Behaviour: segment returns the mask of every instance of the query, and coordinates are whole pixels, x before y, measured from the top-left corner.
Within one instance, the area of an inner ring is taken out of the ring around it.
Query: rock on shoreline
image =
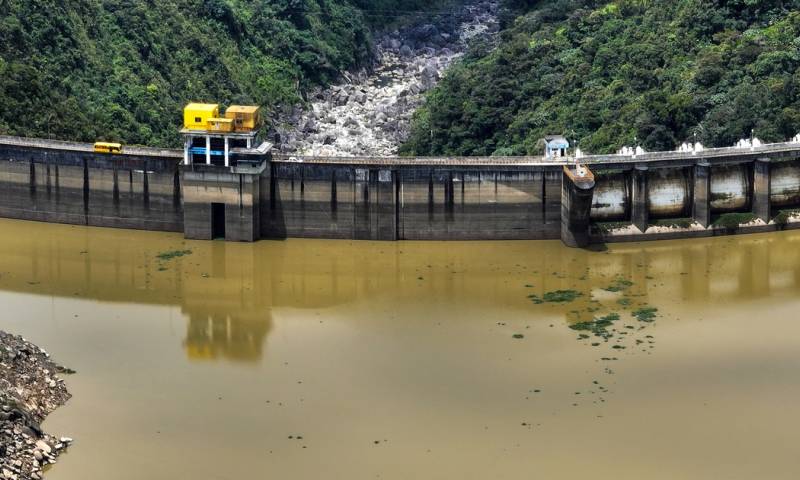
[[[56,438],[42,431],[40,425],[47,415],[63,404],[71,397],[62,379],[57,377],[57,373],[73,373],[54,363],[46,352],[22,338],[0,331],[0,480],[37,480],[42,478],[44,465],[55,463],[57,458],[73,440],[65,437]]]

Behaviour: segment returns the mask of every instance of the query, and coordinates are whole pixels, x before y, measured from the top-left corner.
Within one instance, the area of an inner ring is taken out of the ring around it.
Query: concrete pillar
[[[374,240],[372,224],[372,212],[371,208],[375,194],[372,187],[378,187],[370,180],[377,180],[377,172],[374,176],[371,171],[364,168],[354,168],[354,180],[353,184],[354,192],[353,202],[354,216],[353,235],[356,240]]]
[[[586,168],[585,176],[579,176],[568,166],[563,166],[561,202],[561,238],[563,243],[570,247],[587,247],[590,242],[590,214],[595,184],[594,175]]]
[[[397,183],[396,178],[397,172],[387,169],[378,171],[377,193],[376,198],[377,225],[376,238],[379,240],[390,241],[394,241],[398,239],[397,228],[397,208],[396,204],[397,198]]]
[[[184,165],[190,165],[190,156],[189,151],[191,147],[192,143],[192,138],[191,136],[187,136],[185,141],[184,150]]]
[[[759,158],[754,162],[753,177],[753,187],[752,212],[759,218],[768,223],[771,219],[770,196],[770,160],[767,158]]]
[[[643,234],[646,230],[649,223],[648,194],[648,180],[647,182],[648,168],[646,165],[636,165],[632,172],[632,189],[631,212],[631,223],[639,229]]]
[[[694,220],[706,228],[711,224],[711,211],[709,198],[710,190],[710,164],[704,162],[700,162],[694,166],[693,197],[693,206],[692,215]]]
[[[210,136],[206,136],[206,163],[207,165],[211,165],[211,138]]]
[[[224,163],[225,167],[229,167],[230,166],[229,155],[229,139],[226,135],[226,137],[224,137]]]

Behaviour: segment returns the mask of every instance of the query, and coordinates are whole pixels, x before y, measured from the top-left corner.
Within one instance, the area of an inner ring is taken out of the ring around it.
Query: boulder
[[[420,51],[420,53],[426,56],[433,56],[436,54],[436,50],[434,48],[430,47],[423,47]]]
[[[423,77],[439,79],[439,70],[437,66],[434,62],[428,62],[423,68],[421,73]]]
[[[411,38],[420,41],[425,41],[430,39],[439,34],[439,30],[435,25],[429,24],[425,24],[413,29],[410,33]]]
[[[46,442],[42,440],[38,440],[35,444],[37,449],[41,450],[43,452],[48,454],[52,452],[52,447]]]
[[[313,118],[309,118],[303,127],[303,132],[306,133],[316,133],[319,131],[319,127],[317,123]]]
[[[345,91],[341,90],[336,96],[334,100],[334,105],[337,106],[342,106],[346,105],[349,99],[348,95]]]

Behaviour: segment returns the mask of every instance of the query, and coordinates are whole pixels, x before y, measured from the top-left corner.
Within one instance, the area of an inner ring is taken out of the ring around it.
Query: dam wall
[[[561,167],[554,166],[525,169],[505,167],[441,167],[421,165],[407,165],[391,168],[376,166],[285,163],[274,160],[262,185],[262,235],[267,238],[282,237],[337,238],[379,240],[443,240],[502,239],[560,239],[561,205]]]
[[[69,144],[60,149],[21,146],[0,142],[0,217],[81,225],[179,232],[183,231],[183,215],[179,169],[176,160],[170,156],[138,153],[112,156],[79,149],[67,148]]]
[[[698,202],[697,181],[704,178],[707,183],[704,195],[707,208],[712,216],[728,213],[752,212],[756,201],[755,195],[759,190],[763,195],[762,204],[769,205],[770,210],[777,208],[797,208],[800,204],[800,159],[789,159],[773,162],[762,159],[754,162],[711,165],[702,163],[694,167],[664,167],[646,170],[646,195],[645,212],[648,220],[687,218],[692,218],[694,205]],[[600,170],[595,173],[597,180],[591,214],[592,221],[601,222],[617,222],[632,221],[634,206],[634,169],[620,170]]]
[[[650,154],[593,156],[580,159],[592,181],[576,176],[575,159],[546,159],[539,157],[394,158],[342,157],[281,157],[263,149],[245,149],[235,152],[233,166],[186,163],[182,151],[126,147],[122,154],[95,153],[89,144],[0,137],[0,217],[83,225],[181,232],[188,238],[239,241],[295,237],[370,240],[522,240],[561,239],[569,245],[584,246],[590,243],[692,237],[800,227],[800,143],[786,143],[748,149],[710,149],[701,154],[668,152]],[[741,225],[716,224],[725,214],[740,214]]]

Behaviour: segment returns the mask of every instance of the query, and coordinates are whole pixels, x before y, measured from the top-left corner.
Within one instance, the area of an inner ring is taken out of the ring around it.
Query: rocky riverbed
[[[460,7],[453,12],[433,17],[415,25],[376,36],[375,68],[345,75],[342,82],[329,88],[312,92],[308,104],[291,109],[274,126],[271,135],[281,152],[310,155],[339,156],[373,155],[384,156],[396,154],[399,147],[408,137],[413,113],[424,100],[424,93],[433,87],[452,63],[464,54],[473,42],[482,41],[491,42],[499,29],[497,0],[477,0]]]
[[[73,440],[66,437],[58,438],[43,432],[40,425],[47,415],[66,402],[70,397],[64,382],[56,375],[70,372],[52,361],[45,351],[21,338],[0,331],[0,480],[37,480],[42,478],[44,466],[57,462],[57,458]]]

